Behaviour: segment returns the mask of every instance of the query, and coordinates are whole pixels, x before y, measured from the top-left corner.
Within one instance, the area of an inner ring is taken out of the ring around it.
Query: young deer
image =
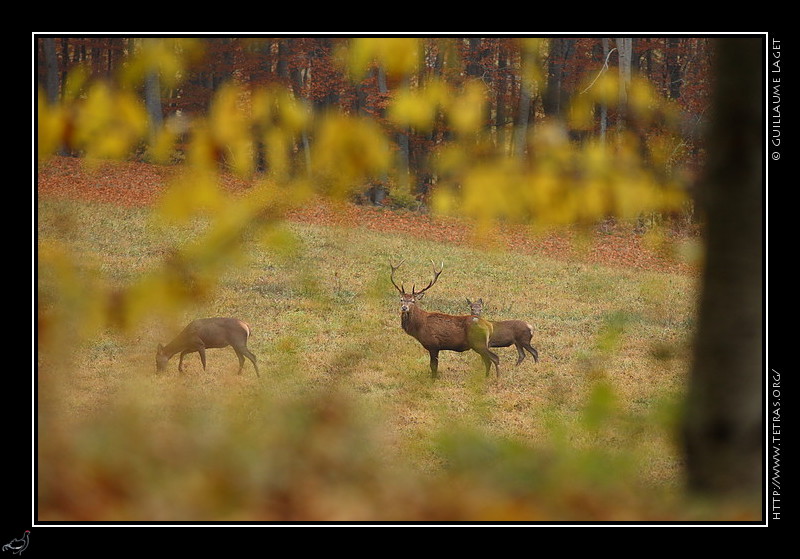
[[[434,312],[426,312],[417,304],[424,294],[437,280],[443,269],[443,263],[437,272],[435,263],[433,267],[434,276],[427,286],[418,292],[413,285],[411,293],[406,293],[403,284],[399,287],[394,280],[395,271],[404,263],[402,262],[396,266],[390,263],[391,269],[391,281],[400,294],[401,325],[404,331],[419,341],[422,346],[429,352],[431,374],[434,379],[438,376],[438,353],[444,350],[462,352],[472,349],[481,356],[485,364],[487,377],[494,362],[496,372],[499,376],[499,357],[490,350],[488,344],[492,329],[491,323],[481,318],[465,315],[451,315]]]
[[[525,349],[531,354],[536,362],[538,362],[538,352],[530,343],[533,336],[533,326],[525,321],[515,320],[506,320],[504,321],[489,321],[493,327],[493,331],[489,341],[489,347],[508,347],[515,344],[518,354],[517,366],[525,359]],[[470,309],[472,316],[481,317],[483,309],[483,304],[482,297],[475,302],[466,299]]]
[[[172,356],[180,351],[180,358],[178,366],[179,372],[183,372],[182,364],[184,356],[189,353],[199,352],[204,371],[206,368],[206,360],[205,349],[210,348],[223,348],[229,346],[233,348],[239,360],[240,366],[238,371],[241,375],[245,356],[253,363],[257,377],[259,375],[255,355],[249,351],[246,344],[251,332],[250,327],[243,321],[233,318],[209,318],[197,319],[188,324],[184,329],[175,339],[165,346],[158,344],[156,359],[157,370],[163,371]]]

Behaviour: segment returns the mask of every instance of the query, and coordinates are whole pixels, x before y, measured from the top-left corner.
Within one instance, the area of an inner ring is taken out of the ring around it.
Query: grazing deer
[[[417,303],[437,280],[443,269],[443,263],[437,272],[435,263],[433,267],[434,276],[427,286],[418,291],[412,285],[412,292],[406,294],[403,283],[399,287],[394,280],[395,271],[404,263],[402,262],[396,266],[390,263],[392,283],[400,294],[401,325],[404,331],[419,341],[422,346],[429,352],[431,374],[434,379],[438,376],[438,353],[443,350],[462,352],[472,349],[482,357],[488,376],[493,362],[499,376],[499,357],[489,349],[488,343],[492,328],[491,324],[482,318],[465,315],[450,315],[441,313],[424,311]]]
[[[517,366],[525,359],[525,349],[531,354],[536,362],[538,362],[538,351],[530,344],[533,334],[533,326],[525,321],[515,320],[507,320],[503,321],[490,321],[493,329],[489,342],[489,347],[508,347],[515,344],[518,354]],[[483,309],[483,304],[482,297],[475,302],[466,299],[468,305],[472,316],[481,317]]]
[[[250,327],[243,321],[233,318],[216,317],[192,320],[175,339],[165,346],[158,344],[156,359],[157,370],[163,371],[172,356],[180,351],[180,358],[178,366],[179,372],[183,372],[182,364],[185,355],[194,352],[199,352],[204,371],[206,367],[206,358],[205,349],[210,348],[221,348],[232,346],[240,362],[239,374],[242,374],[245,356],[254,364],[256,375],[260,377],[255,355],[249,351],[246,345],[251,332]]]

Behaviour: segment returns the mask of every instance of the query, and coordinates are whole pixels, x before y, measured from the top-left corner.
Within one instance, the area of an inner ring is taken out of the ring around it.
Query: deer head
[[[481,316],[484,304],[481,298],[474,302],[467,298],[466,300],[468,307],[469,305],[471,315],[476,316]]]
[[[440,265],[438,271],[435,263],[431,260],[433,267],[433,277],[427,286],[418,291],[415,288],[415,284],[412,284],[412,291],[407,293],[402,282],[399,287],[395,281],[394,276],[397,269],[403,264],[404,260],[395,265],[390,262],[390,266],[392,270],[391,275],[391,281],[400,294],[400,304],[401,312],[405,313],[411,311],[413,305],[423,298],[425,292],[434,285],[443,270],[443,261]]]

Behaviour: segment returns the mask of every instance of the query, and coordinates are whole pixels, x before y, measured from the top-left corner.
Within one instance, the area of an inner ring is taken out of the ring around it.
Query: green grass
[[[249,239],[242,265],[226,268],[214,293],[171,319],[155,315],[124,334],[105,329],[85,340],[75,329],[51,339],[68,340],[69,350],[39,347],[39,512],[42,520],[624,520],[696,518],[696,512],[682,502],[682,461],[675,437],[675,422],[683,392],[694,319],[695,281],[692,277],[497,252],[351,228],[288,224],[281,234],[296,248],[281,252]],[[202,221],[178,229],[155,226],[147,210],[40,200],[37,233],[40,242],[56,240],[70,247],[72,260],[98,285],[123,286],[159,263],[171,248],[202,233]],[[466,298],[484,298],[488,318],[522,318],[535,325],[539,364],[529,357],[517,368],[515,348],[499,348],[501,376],[484,377],[481,360],[474,352],[440,354],[440,379],[430,380],[426,350],[401,330],[396,292],[389,281],[388,258],[405,258],[397,278],[424,286],[431,277],[430,259],[444,262],[444,272],[423,302],[427,310],[464,314]],[[154,372],[155,345],[169,341],[192,317],[231,315],[249,322],[254,332],[248,347],[258,356],[261,378],[257,379],[248,361],[241,376],[232,349],[209,350],[207,373],[195,353],[187,357],[185,375],[177,373],[177,355],[162,374]],[[57,271],[39,270],[39,304],[55,308],[67,304],[56,294]]]

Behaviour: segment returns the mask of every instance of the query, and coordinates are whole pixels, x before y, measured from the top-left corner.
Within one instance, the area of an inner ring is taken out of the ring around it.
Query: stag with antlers
[[[410,293],[405,292],[403,282],[399,287],[394,278],[395,272],[405,261],[395,265],[390,262],[391,272],[391,281],[400,294],[401,325],[404,331],[419,341],[422,346],[429,352],[431,374],[433,378],[438,378],[438,353],[443,350],[459,352],[463,352],[471,349],[480,355],[485,363],[487,377],[494,362],[496,372],[499,376],[499,357],[489,349],[488,342],[492,332],[492,325],[484,319],[468,315],[452,315],[435,312],[426,312],[418,304],[427,290],[435,284],[443,270],[443,262],[438,269],[433,261],[433,277],[427,286],[417,291],[414,284]]]

